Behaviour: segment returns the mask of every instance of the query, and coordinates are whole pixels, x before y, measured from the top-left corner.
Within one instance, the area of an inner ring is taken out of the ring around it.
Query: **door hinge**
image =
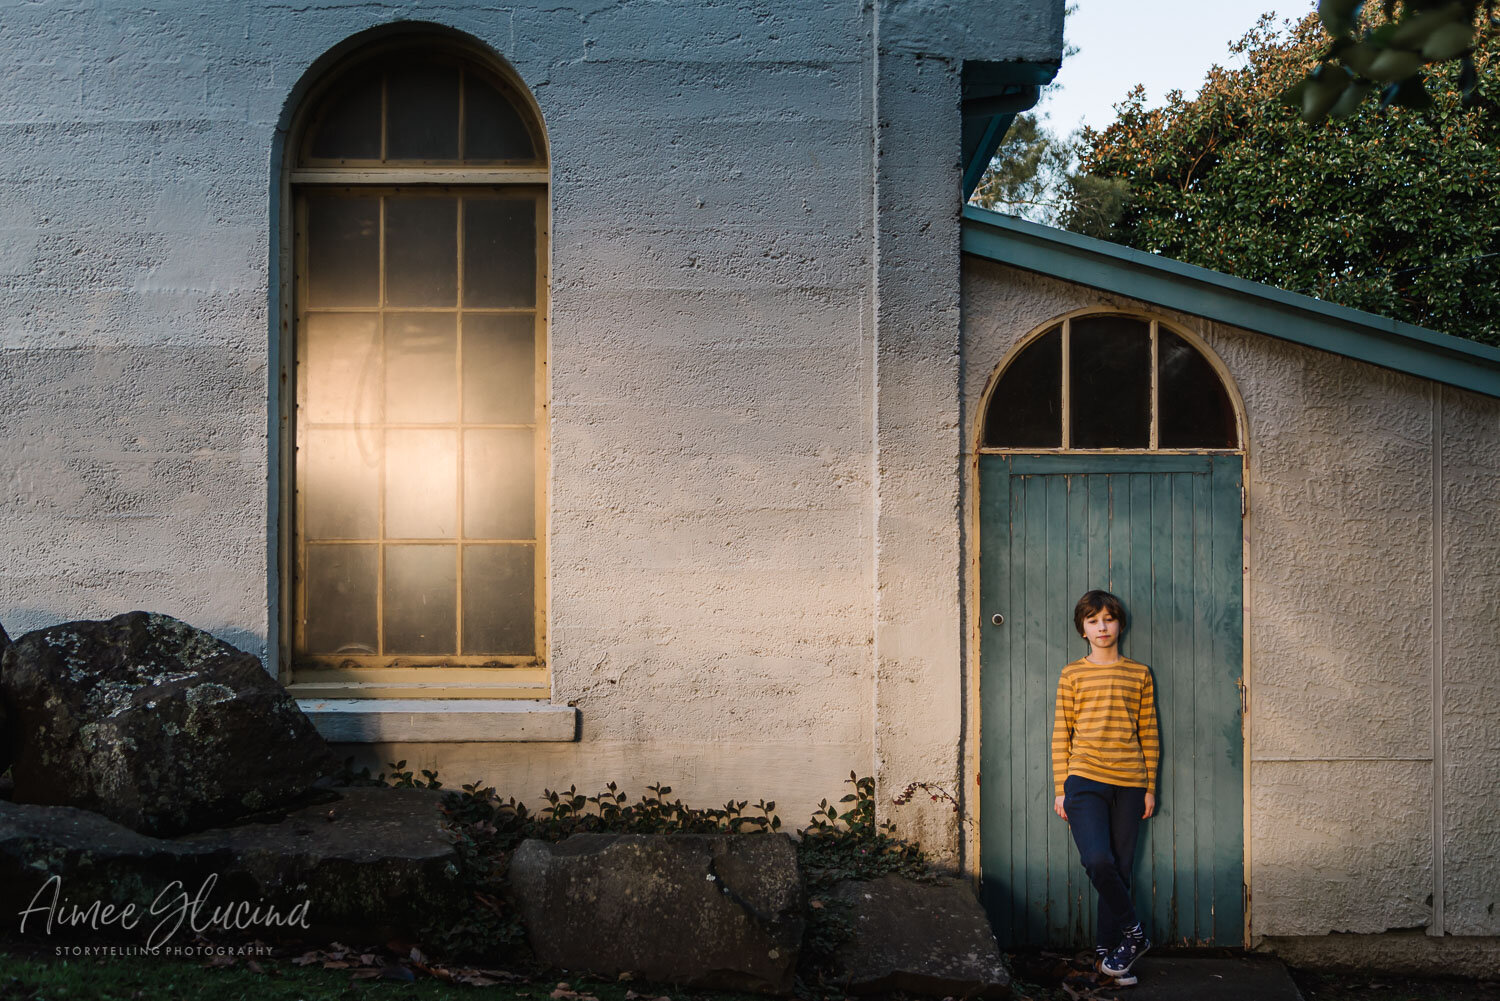
[[[1242,678],[1237,678],[1237,684],[1240,700],[1240,708],[1242,719],[1248,715],[1248,690]]]
[[[1248,511],[1248,493],[1247,486],[1242,483],[1240,487],[1241,501],[1241,514],[1242,518],[1246,516]]]

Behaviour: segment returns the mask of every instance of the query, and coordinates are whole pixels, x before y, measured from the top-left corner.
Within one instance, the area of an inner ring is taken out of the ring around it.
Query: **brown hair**
[[[1080,636],[1084,636],[1083,624],[1087,618],[1106,610],[1121,623],[1122,632],[1125,624],[1125,615],[1123,605],[1117,597],[1109,592],[1097,589],[1086,592],[1076,604],[1074,612],[1074,624]]]

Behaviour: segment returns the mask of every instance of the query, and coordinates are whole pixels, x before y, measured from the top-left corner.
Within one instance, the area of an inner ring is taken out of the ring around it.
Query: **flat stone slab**
[[[582,834],[555,844],[529,839],[516,850],[509,867],[509,888],[537,958],[553,967],[614,977],[627,972],[645,979],[693,987],[786,994],[792,991],[804,923],[805,895],[793,843],[783,834],[730,835],[698,834],[644,835]]]
[[[341,789],[338,801],[305,807],[278,821],[207,830],[175,838],[156,838],[138,833],[88,810],[0,802],[0,906],[14,916],[28,910],[22,936],[65,939],[100,934],[142,945],[190,942],[196,927],[217,933],[238,932],[248,937],[327,937],[377,942],[393,935],[411,935],[427,924],[456,914],[464,899],[454,846],[444,827],[440,792],[370,788]],[[119,912],[133,905],[136,922],[99,919],[104,907],[111,905]]]
[[[828,978],[852,994],[883,994],[895,991],[941,997],[1009,997],[1011,980],[986,916],[968,882],[949,878],[927,883],[890,875],[869,881],[846,881],[835,885],[828,895],[830,902],[847,910],[854,937],[834,950]]]
[[[1148,952],[1133,969],[1139,981],[1135,987],[1103,990],[1100,994],[1117,995],[1130,1001],[1304,1001],[1283,963],[1274,957],[1201,958],[1176,956],[1155,956]]]

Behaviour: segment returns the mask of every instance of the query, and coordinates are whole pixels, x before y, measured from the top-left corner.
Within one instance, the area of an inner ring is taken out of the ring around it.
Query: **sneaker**
[[[1103,956],[1096,963],[1096,970],[1103,977],[1109,978],[1109,980],[1114,986],[1123,987],[1132,987],[1138,984],[1138,978],[1135,974],[1128,972],[1118,976],[1113,976],[1102,971]]]
[[[1134,964],[1151,946],[1150,940],[1144,937],[1134,938],[1127,936],[1108,958],[1101,965],[1101,971],[1113,977],[1118,978],[1128,973]]]

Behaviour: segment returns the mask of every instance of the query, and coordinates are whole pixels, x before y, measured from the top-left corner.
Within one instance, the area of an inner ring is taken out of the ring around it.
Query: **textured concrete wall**
[[[875,755],[881,809],[911,783],[930,783],[963,806],[965,710],[964,657],[967,629],[963,587],[959,464],[964,446],[961,438],[959,197],[960,61],[956,58],[1055,60],[1061,43],[1061,8],[1055,5],[1002,3],[953,7],[935,0],[880,0],[877,19],[875,224],[876,228],[875,323],[877,327],[875,453],[878,481],[875,527],[876,612],[875,645]],[[893,816],[901,831],[952,864],[962,864],[961,816],[943,797],[918,796]]]
[[[962,59],[1057,59],[1062,0],[872,5],[840,0],[665,5],[592,0],[577,4],[167,3],[63,3],[9,6],[0,24],[9,69],[0,79],[0,404],[9,446],[0,457],[8,561],[0,570],[0,619],[11,632],[141,607],[173,613],[263,656],[277,645],[273,429],[277,129],[312,65],[353,35],[408,17],[465,31],[509,61],[537,98],[553,156],[550,327],[549,638],[555,700],[580,707],[583,743],[362,747],[364,761],[406,760],[459,778],[514,782],[521,796],[551,784],[665,781],[689,798],[775,797],[789,823],[876,765],[876,632],[883,629],[881,711],[900,718],[885,736],[896,779],[951,775],[959,731],[954,455],[952,362],[957,342],[958,75]],[[896,362],[920,335],[911,373],[936,356],[950,366],[925,378],[919,404],[951,412],[903,445],[898,400],[889,419],[888,482],[877,468],[877,344]],[[876,519],[886,488],[894,515]]]
[[[1254,936],[1325,936],[1332,932],[1376,933],[1420,927],[1435,934],[1439,902],[1447,935],[1494,936],[1500,929],[1491,909],[1500,879],[1500,657],[1493,642],[1500,597],[1500,402],[1229,326],[1156,310],[1202,338],[1224,362],[1243,397],[1249,424],[1247,646],[1249,653],[1249,853]],[[1030,330],[1068,311],[1095,307],[1151,310],[1148,305],[972,258],[965,260],[964,427],[972,429],[981,393],[1006,351]]]

